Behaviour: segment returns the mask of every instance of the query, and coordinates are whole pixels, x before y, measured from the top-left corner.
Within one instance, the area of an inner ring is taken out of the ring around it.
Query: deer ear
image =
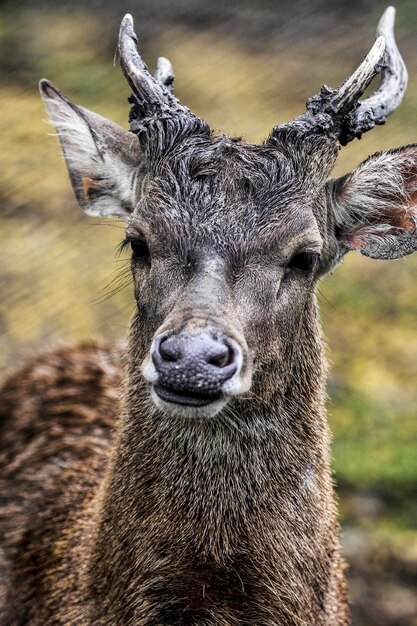
[[[41,80],[40,91],[53,124],[58,134],[72,184],[78,203],[87,214],[95,216],[118,216],[126,219],[134,208],[140,193],[141,184],[144,174],[143,159],[137,138],[129,132],[99,115],[72,103],[56,88],[48,80]]]
[[[417,250],[417,145],[411,145],[403,148],[375,154],[362,163],[351,173],[341,178],[332,180],[327,183],[328,197],[332,207],[336,226],[336,234],[343,253],[349,250],[356,250],[364,255],[377,259],[395,259],[411,254]]]

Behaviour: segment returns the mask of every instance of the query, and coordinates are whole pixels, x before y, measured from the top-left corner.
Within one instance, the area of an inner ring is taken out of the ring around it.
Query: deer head
[[[328,179],[340,147],[384,120],[401,103],[408,77],[393,36],[394,8],[387,9],[379,24],[376,42],[358,69],[337,89],[324,88],[307,103],[307,112],[288,123],[274,128],[266,141],[258,146],[213,133],[207,124],[179,103],[172,91],[174,77],[168,60],[160,58],[155,76],[151,76],[137,51],[132,19],[128,14],[121,23],[119,49],[122,69],[131,88],[130,132],[73,103],[47,81],[41,81],[41,93],[59,136],[75,194],[82,209],[90,215],[122,217],[127,223],[125,245],[132,248],[132,270],[137,306],[132,322],[129,370],[133,386],[146,384],[156,408],[169,416],[209,417],[221,412],[229,402],[261,384],[284,394],[297,360],[299,373],[306,369],[311,384],[315,377],[315,288],[317,281],[351,249],[376,259],[394,259],[417,251],[417,145],[372,155],[351,173],[339,179]],[[382,74],[381,87],[361,103],[360,98],[376,74]]]

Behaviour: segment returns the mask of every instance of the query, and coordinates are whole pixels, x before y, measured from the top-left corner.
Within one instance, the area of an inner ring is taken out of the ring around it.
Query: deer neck
[[[308,342],[302,337],[303,352],[295,362],[284,394],[273,383],[276,364],[272,363],[253,391],[252,398],[235,402],[233,410],[213,419],[192,421],[165,417],[150,407],[147,390],[137,373],[137,367],[127,367],[126,403],[112,466],[101,495],[90,569],[90,584],[104,614],[112,615],[109,624],[127,623],[168,625],[189,623],[175,620],[185,613],[206,616],[208,621],[191,621],[196,624],[218,624],[247,610],[259,611],[250,623],[277,624],[277,614],[282,616],[282,624],[299,624],[299,617],[317,620],[316,610],[323,606],[336,545],[332,490],[328,467],[328,437],[323,405],[323,374],[320,336],[316,327]],[[273,622],[264,611],[277,611]],[[217,611],[218,615],[212,623],[207,616]],[[265,379],[271,383],[266,394]]]

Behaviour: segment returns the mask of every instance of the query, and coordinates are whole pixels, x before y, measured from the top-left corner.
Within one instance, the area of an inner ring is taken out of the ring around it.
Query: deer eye
[[[151,255],[146,241],[138,239],[130,240],[130,244],[133,255],[136,258],[147,258]]]
[[[317,263],[319,259],[319,255],[316,253],[299,253],[292,257],[292,258],[286,267],[284,273],[287,274],[292,271],[296,271],[300,272],[307,273],[313,270]]]
[[[119,256],[126,248],[130,247],[132,251],[132,257],[135,259],[139,259],[148,260],[150,256],[150,251],[145,239],[142,237],[138,237],[132,238],[128,236],[121,243],[118,248],[118,252]]]

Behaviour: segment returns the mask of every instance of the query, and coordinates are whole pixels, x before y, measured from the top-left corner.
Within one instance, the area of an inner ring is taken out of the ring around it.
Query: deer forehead
[[[193,205],[192,212],[190,206],[168,204],[164,205],[147,205],[146,210],[142,207],[136,210],[129,223],[126,234],[131,238],[143,234],[152,248],[163,248],[163,256],[168,256],[172,253],[192,252],[195,258],[205,256],[209,250],[238,261],[263,257],[271,258],[284,257],[300,248],[319,253],[323,245],[323,239],[313,212],[311,208],[296,201],[278,209],[271,216],[271,211],[263,211],[264,207],[249,203],[240,205],[229,204],[219,207],[214,200],[212,205],[204,207]]]
[[[162,241],[167,245],[175,246],[175,242],[192,248],[210,246],[221,250],[240,245],[263,248],[274,247],[277,242],[283,247],[296,238],[301,245],[305,232],[307,244],[313,240],[320,246],[321,236],[313,211],[314,199],[306,193],[292,165],[280,154],[266,154],[262,147],[241,145],[223,138],[221,146],[214,144],[211,149],[180,151],[181,156],[167,157],[146,184],[146,192],[137,205],[130,221],[130,229],[137,229],[151,239]]]

